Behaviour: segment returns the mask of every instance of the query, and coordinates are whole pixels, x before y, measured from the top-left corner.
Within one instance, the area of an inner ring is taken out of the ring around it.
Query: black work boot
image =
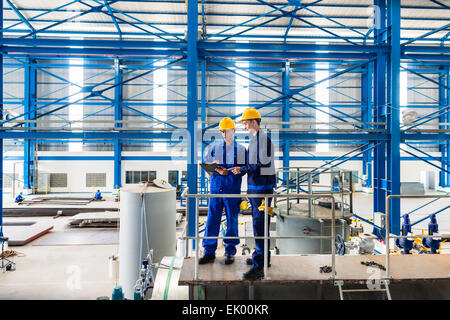
[[[234,255],[230,254],[226,254],[225,264],[228,265],[234,263],[235,259],[234,260]]]
[[[247,258],[246,261],[247,266],[248,265],[252,265],[253,264],[252,259],[253,258]],[[268,267],[272,266],[271,265],[270,261],[268,264]]]
[[[260,279],[264,277],[264,269],[262,268],[257,268],[259,269],[253,268],[250,269],[250,270],[243,274],[243,278],[246,280],[248,280],[252,281]]]
[[[199,264],[205,264],[209,263],[214,262],[215,258],[215,255],[209,255],[205,254],[204,256],[199,259]]]

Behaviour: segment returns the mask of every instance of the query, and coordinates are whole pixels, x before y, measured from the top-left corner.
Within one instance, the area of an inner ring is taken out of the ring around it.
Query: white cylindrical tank
[[[153,186],[139,185],[134,185],[121,188],[120,193],[120,221],[119,244],[119,283],[122,287],[126,299],[133,299],[134,287],[140,275],[141,259],[145,259],[148,252],[153,248],[153,262],[159,262],[163,257],[176,255],[176,195],[175,188],[165,189]]]

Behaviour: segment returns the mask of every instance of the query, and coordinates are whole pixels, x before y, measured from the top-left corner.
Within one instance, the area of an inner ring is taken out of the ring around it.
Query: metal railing
[[[386,279],[390,279],[390,239],[403,238],[415,237],[416,238],[425,238],[430,236],[428,235],[416,235],[412,234],[410,235],[400,236],[390,235],[390,199],[417,198],[449,198],[450,200],[450,195],[446,194],[447,195],[391,195],[387,196],[386,201],[386,212],[385,225],[386,235],[385,239],[386,247]]]
[[[199,281],[199,249],[200,245],[199,240],[204,239],[264,239],[264,280],[268,280],[267,274],[268,262],[268,242],[269,238],[274,239],[331,239],[331,260],[332,268],[330,280],[335,280],[336,275],[335,260],[336,251],[335,242],[335,199],[332,193],[328,194],[242,194],[238,195],[234,194],[188,194],[188,188],[186,188],[183,195],[188,199],[194,197],[196,201],[195,220],[195,237],[183,235],[182,239],[187,240],[195,240],[195,254],[194,281]],[[268,216],[268,198],[286,198],[287,203],[291,199],[305,199],[321,197],[331,199],[331,236],[270,236],[268,233],[268,219],[264,219],[264,236],[254,237],[243,236],[231,237],[218,236],[216,237],[200,237],[198,224],[199,220],[198,203],[200,197],[217,198],[239,198],[244,196],[250,198],[265,198],[264,216]],[[386,222],[385,226],[386,234],[385,242],[386,246],[386,265],[385,280],[391,279],[390,272],[390,239],[411,237],[420,238],[426,238],[430,235],[410,235],[400,236],[390,235],[390,199],[415,198],[450,198],[450,195],[446,195],[389,195],[386,199]],[[189,212],[189,201],[186,201],[186,212]],[[186,245],[186,258],[188,255],[188,245]],[[185,216],[188,218],[188,214]]]
[[[337,200],[341,207],[342,216],[344,216],[344,210],[353,213],[353,186],[352,171],[337,168],[327,167],[321,167],[324,171],[318,172],[316,167],[282,167],[276,170],[277,179],[280,173],[287,176],[286,182],[283,180],[281,185],[280,185],[274,190],[283,192],[282,188],[285,188],[285,193],[290,194],[291,186],[293,186],[294,193],[299,194],[303,193],[308,194],[332,194],[336,196]],[[330,185],[321,185],[314,182],[313,177],[319,177],[322,175],[330,175]],[[313,212],[313,198],[309,198],[308,203],[309,217],[311,217]],[[333,185],[333,174],[338,180],[338,185]],[[314,192],[314,188],[325,189],[325,191]],[[300,186],[306,186],[308,190],[305,190]],[[345,175],[348,175],[348,180],[346,180]],[[277,200],[275,198],[275,205],[277,204]],[[296,177],[291,177],[293,173]],[[348,199],[344,197],[348,195]],[[297,203],[299,203],[299,199],[297,199]],[[289,205],[287,209],[289,213]]]
[[[199,240],[204,239],[264,239],[264,280],[268,280],[267,274],[268,262],[268,242],[269,238],[274,239],[331,239],[331,268],[332,268],[330,280],[334,280],[336,275],[335,264],[335,256],[336,252],[335,243],[335,197],[331,194],[188,194],[189,191],[187,187],[183,195],[188,200],[191,198],[195,198],[196,202],[195,219],[195,236],[185,236],[181,239],[188,240],[195,240],[195,254],[194,281],[198,281],[199,269],[199,249],[200,245]],[[199,198],[203,197],[214,198],[239,198],[243,197],[250,198],[264,198],[265,202],[264,214],[267,218],[268,212],[268,198],[287,198],[288,202],[290,198],[294,199],[325,198],[331,199],[331,213],[331,236],[270,236],[268,230],[268,219],[264,218],[264,236],[255,236],[251,237],[245,236],[229,237],[219,236],[199,237],[199,216],[198,207]],[[189,201],[186,201],[186,212],[189,212]],[[186,257],[188,256],[187,252],[188,246],[186,244]],[[186,218],[190,217],[187,213]]]

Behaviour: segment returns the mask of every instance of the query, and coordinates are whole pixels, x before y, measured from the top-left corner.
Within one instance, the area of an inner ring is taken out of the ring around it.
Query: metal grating
[[[100,187],[106,187],[106,173],[86,173],[86,187],[93,187],[91,186]]]
[[[11,188],[12,186],[12,180],[13,182],[12,177],[13,177],[12,173],[4,173],[3,176],[3,188]]]
[[[67,187],[67,173],[51,173],[50,176],[50,187],[53,188],[63,188]]]

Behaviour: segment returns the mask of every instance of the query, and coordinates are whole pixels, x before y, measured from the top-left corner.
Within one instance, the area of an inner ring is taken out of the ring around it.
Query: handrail
[[[335,200],[334,196],[331,194],[268,194],[211,194],[188,194],[188,189],[184,195],[187,198],[195,198],[196,203],[195,218],[195,236],[186,236],[182,239],[196,239],[195,251],[194,281],[198,281],[199,265],[199,239],[264,239],[264,279],[267,280],[268,256],[268,242],[269,238],[276,239],[293,239],[300,238],[331,239],[331,249],[332,269],[331,280],[334,280],[336,275],[335,264]],[[319,197],[331,199],[332,206],[331,207],[332,212],[331,223],[331,236],[277,236],[271,237],[268,233],[268,223],[267,219],[264,219],[264,236],[256,236],[250,237],[246,236],[242,237],[228,237],[224,236],[210,237],[199,237],[198,218],[199,218],[198,209],[198,201],[200,197],[217,198],[232,198],[241,197],[243,196],[250,198],[265,198],[265,207],[264,214],[268,216],[268,198],[293,198],[306,199]]]
[[[413,198],[449,198],[450,200],[450,195],[446,194],[447,195],[391,195],[387,196],[386,201],[386,216],[385,220],[386,220],[385,224],[386,236],[385,240],[386,246],[386,279],[390,279],[390,239],[393,238],[404,238],[409,237],[422,238],[429,237],[429,235],[416,235],[398,236],[390,235],[390,199]]]

